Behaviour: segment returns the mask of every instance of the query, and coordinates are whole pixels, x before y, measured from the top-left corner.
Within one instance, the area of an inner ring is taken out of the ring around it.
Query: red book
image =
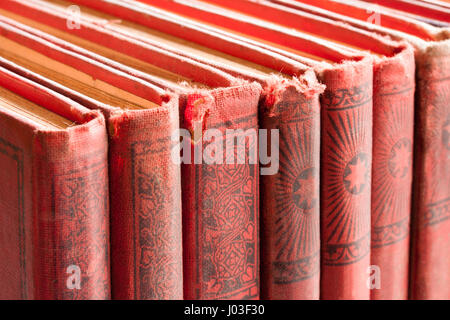
[[[249,16],[238,15],[224,9],[213,6],[200,1],[181,3],[161,0],[151,2],[151,4],[199,20],[280,45],[288,46],[297,52],[305,52],[304,57],[310,58],[314,56],[319,60],[327,60],[328,64],[322,64],[316,61],[318,78],[328,87],[322,98],[322,151],[332,147],[337,141],[325,131],[333,129],[331,121],[340,125],[339,117],[354,117],[355,123],[349,126],[335,127],[334,132],[335,138],[355,124],[355,143],[344,149],[345,155],[339,165],[343,175],[347,176],[351,172],[343,173],[351,161],[353,166],[362,164],[366,170],[363,174],[365,189],[357,198],[351,195],[342,183],[341,192],[350,194],[344,200],[350,204],[345,208],[350,208],[347,214],[354,223],[362,227],[352,233],[349,227],[343,239],[340,230],[347,229],[342,225],[333,225],[333,216],[327,215],[326,210],[330,210],[335,199],[328,198],[327,194],[331,196],[336,190],[332,192],[322,188],[322,248],[322,286],[321,297],[326,298],[369,298],[369,290],[366,286],[366,271],[370,264],[370,178],[372,139],[372,69],[371,58],[358,54],[353,54],[339,45],[292,31]],[[336,165],[322,156],[322,186],[331,186],[331,172]],[[355,108],[346,109],[349,103],[356,103]],[[344,60],[351,60],[349,64],[340,64]],[[331,151],[323,151],[324,155],[330,154]],[[356,256],[351,257],[349,250]],[[365,155],[359,159],[360,153]]]
[[[184,243],[184,296],[189,299],[248,298],[259,298],[259,164],[214,165],[198,164],[182,164],[182,172]],[[199,89],[187,86],[180,86],[162,77],[149,77],[128,67],[123,69],[157,85],[178,92],[180,96],[181,127],[197,134],[195,130],[199,127],[204,130],[211,129],[219,130],[223,133],[230,129],[239,130],[245,136],[247,129],[257,130],[257,110],[261,88],[258,83],[249,83],[235,78],[219,70],[108,30],[100,25],[82,21],[82,28],[66,32],[67,12],[50,6],[47,2],[21,2],[11,1],[3,7],[27,18],[27,23],[35,25],[28,18],[41,23],[36,25],[48,32],[54,32],[71,42],[81,43],[97,52],[102,52],[107,56],[114,49],[114,55],[122,62],[145,69],[150,64],[179,75],[182,80],[188,80],[193,86],[200,85]],[[191,149],[204,151],[208,144],[200,145],[196,135],[183,150]],[[107,61],[108,66],[123,67],[112,61]],[[249,139],[252,144],[258,143],[253,139]],[[246,145],[247,154],[251,146]],[[128,58],[122,59],[125,54]]]
[[[307,81],[308,77],[301,77],[301,85],[286,85],[285,89],[279,85],[274,87],[273,96],[276,100],[272,106],[262,109],[260,118],[262,128],[279,130],[280,169],[276,175],[265,175],[261,177],[262,251],[261,277],[262,281],[262,299],[278,300],[297,299],[295,300],[319,299],[320,295],[320,205],[319,201],[320,175],[320,105],[318,97],[320,87],[314,88]]]
[[[403,17],[396,17],[382,11],[379,12],[381,25],[365,23],[368,16],[366,9],[354,3],[347,3],[324,0],[314,1],[314,5],[324,9],[320,9],[286,0],[276,0],[279,2],[288,3],[291,7],[295,6],[312,13],[342,21],[362,29],[369,30],[400,40],[406,40],[415,47],[416,76],[415,125],[413,210],[410,291],[410,299],[450,299],[450,223],[449,199],[450,195],[450,173],[448,139],[448,130],[449,116],[447,99],[450,86],[450,34],[448,29],[435,28],[427,24]]]
[[[0,67],[0,178],[4,183],[0,187],[1,194],[0,209],[2,213],[0,217],[0,280],[2,284],[1,299],[110,299],[109,247],[109,213],[107,147],[107,138],[104,117],[97,111],[91,111],[69,99]]]
[[[55,38],[43,40],[43,33],[1,16],[0,21],[0,34],[7,35],[2,41],[2,55],[12,60],[0,58],[0,65],[70,98],[92,109],[101,110],[106,117],[109,136],[109,160],[111,207],[111,243],[113,298],[130,299],[183,299],[181,235],[181,199],[180,166],[171,161],[171,153],[174,146],[170,139],[173,132],[179,128],[178,98],[164,90],[127,73],[119,71],[83,55],[66,50],[61,45],[71,45]],[[133,241],[124,241],[125,234]],[[96,83],[89,81],[93,77],[97,78]],[[114,97],[119,90],[120,98]]]
[[[370,203],[372,152],[372,106],[373,80],[372,65],[363,60],[361,62],[322,72],[320,79],[328,86],[322,99],[323,108],[322,117],[322,153],[321,196],[322,240],[324,244],[322,251],[321,288],[321,299],[368,299],[370,295],[369,289],[366,285],[367,271],[370,264]]]

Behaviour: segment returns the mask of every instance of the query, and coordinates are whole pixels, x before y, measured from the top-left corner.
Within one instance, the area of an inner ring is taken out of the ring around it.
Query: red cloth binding
[[[12,183],[8,188],[1,188],[3,197],[0,203],[2,213],[0,234],[2,239],[11,239],[2,245],[2,258],[0,262],[2,288],[0,295],[3,299],[110,299],[109,246],[109,213],[107,147],[107,140],[104,117],[98,112],[86,109],[73,101],[15,74],[4,68],[0,68],[0,85],[5,88],[31,101],[74,121],[75,125],[64,130],[50,130],[26,119],[12,111],[2,111],[0,118],[0,176]],[[72,276],[79,277],[80,285],[77,289],[70,286]]]

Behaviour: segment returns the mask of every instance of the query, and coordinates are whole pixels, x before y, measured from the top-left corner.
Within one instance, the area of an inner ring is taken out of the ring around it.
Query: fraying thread
[[[306,99],[312,99],[315,95],[319,95],[325,90],[325,86],[319,83],[313,74],[311,74],[311,79],[309,79],[305,76],[300,78],[295,77],[295,78],[289,80],[280,78],[281,77],[275,76],[271,77],[267,84],[265,88],[265,104],[267,115],[270,117],[276,116],[277,113],[276,106],[280,101],[284,99],[284,95],[289,88],[291,88],[297,92],[297,94],[302,96]]]
[[[190,131],[193,138],[194,142],[200,140],[203,133],[206,128],[206,120],[209,113],[212,98],[208,96],[197,93],[188,96],[185,110],[184,115],[184,121],[188,130]]]

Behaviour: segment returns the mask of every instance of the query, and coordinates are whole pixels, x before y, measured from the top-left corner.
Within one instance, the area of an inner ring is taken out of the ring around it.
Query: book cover
[[[2,196],[0,203],[2,213],[0,234],[2,240],[0,270],[2,289],[0,294],[3,299],[110,299],[109,248],[109,215],[107,141],[105,122],[101,113],[87,109],[67,98],[17,75],[4,68],[0,68],[0,84],[2,88],[2,107],[0,111],[0,173],[2,182],[1,187]]]
[[[178,105],[178,97],[160,88],[88,58],[66,50],[40,37],[39,32],[1,16],[0,33],[8,35],[0,47],[3,56],[14,60],[0,59],[1,66],[72,99],[89,108],[102,111],[106,118],[109,141],[109,182],[111,202],[111,253],[113,298],[128,299],[183,299],[182,273],[181,178],[180,166],[173,162],[171,156],[175,143],[171,141],[172,133],[179,128]],[[108,97],[104,87],[95,95],[95,82],[89,80],[81,87],[82,78],[77,78],[74,70],[62,68],[66,66],[76,67],[88,79],[104,80],[122,89],[122,100],[116,101]],[[141,107],[132,107],[132,103],[126,101],[125,92],[133,92],[141,96]],[[8,48],[10,39],[27,45],[27,50],[23,47]],[[55,60],[38,56],[36,52],[55,58]],[[51,71],[47,68],[55,67],[54,61],[63,62]],[[8,53],[13,50],[21,53],[15,55]]]

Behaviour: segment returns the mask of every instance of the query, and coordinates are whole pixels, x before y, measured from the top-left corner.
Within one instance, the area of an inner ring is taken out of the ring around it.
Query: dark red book
[[[107,139],[105,121],[100,112],[88,110],[75,102],[53,91],[41,86],[0,67],[0,178],[2,182],[0,189],[2,196],[0,200],[0,267],[1,299],[110,299],[109,249],[109,203],[108,188]]]

